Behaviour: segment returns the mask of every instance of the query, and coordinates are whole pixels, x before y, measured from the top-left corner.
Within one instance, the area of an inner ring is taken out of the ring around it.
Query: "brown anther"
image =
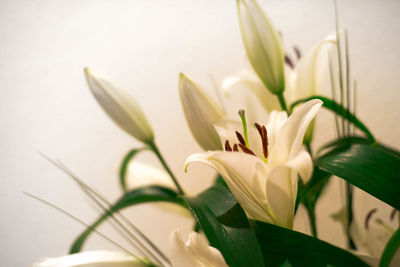
[[[299,49],[297,48],[299,47],[294,46],[293,49],[296,55],[298,61],[301,57],[301,53]]]
[[[292,69],[294,69],[294,65],[291,59],[288,55],[285,55],[284,58],[286,64]]]
[[[242,144],[238,144],[241,149],[242,149],[244,153],[252,155],[256,156],[255,155],[255,153],[249,149],[244,145]]]
[[[268,156],[268,137],[267,130],[265,126],[261,126],[260,124],[256,123],[255,124],[255,125],[260,135],[262,140],[263,152],[264,157],[267,158]]]
[[[393,221],[394,218],[396,213],[398,210],[394,208],[392,212],[391,213],[390,217],[390,221]]]
[[[237,138],[240,143],[241,144],[245,146],[246,146],[245,140],[244,139],[242,135],[237,131],[235,131]]]
[[[225,143],[225,151],[232,151],[232,149],[230,145],[229,140],[226,140]]]
[[[368,213],[365,219],[364,225],[365,227],[365,229],[369,229],[369,222],[373,214],[377,212],[377,209],[375,208],[370,211]]]
[[[238,145],[236,144],[234,144],[233,149],[234,150],[232,151],[239,152],[238,147]]]

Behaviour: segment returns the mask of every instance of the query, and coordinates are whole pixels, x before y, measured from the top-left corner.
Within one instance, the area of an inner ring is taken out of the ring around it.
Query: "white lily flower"
[[[131,190],[140,187],[153,185],[162,186],[168,188],[172,190],[176,190],[176,188],[170,177],[166,172],[153,167],[147,164],[135,161],[131,161],[128,165],[127,169],[126,178],[126,184],[128,189]]]
[[[195,232],[190,233],[188,241],[184,243],[181,237],[179,230],[175,229],[170,236],[170,240],[171,262],[173,267],[189,267],[187,266],[196,267],[228,267],[220,251],[213,247],[209,246],[207,239],[203,236]]]
[[[383,213],[377,209],[373,209],[368,213],[366,215],[365,220],[362,224],[355,220],[351,226],[350,231],[351,236],[357,248],[357,253],[375,258],[380,258],[385,247],[387,243],[397,228],[399,224],[396,217],[398,211],[393,210],[392,216],[383,216]],[[400,248],[395,255],[393,260],[399,264],[400,262]]]
[[[225,115],[221,108],[205,93],[203,89],[196,84],[185,75],[181,73],[179,77],[179,93],[185,116],[188,124],[193,135],[198,144],[205,150],[214,150],[221,149],[222,147],[217,133],[213,126],[213,124],[223,119]]]
[[[150,143],[154,140],[154,136],[152,128],[148,122],[142,109],[130,94],[117,86],[107,78],[101,75],[100,75],[88,68],[85,68],[85,74],[87,82],[94,96],[104,110],[115,123],[129,134],[141,141],[145,143]]]
[[[267,16],[254,0],[237,0],[237,7],[240,27],[245,49],[250,62],[253,68],[267,89],[274,94],[281,94],[285,89],[284,66],[284,55],[279,34],[274,27]]]
[[[132,190],[136,188],[153,185],[165,187],[174,191],[176,190],[176,188],[170,177],[166,172],[153,167],[147,164],[142,163],[135,161],[131,161],[128,166],[126,176],[126,181],[127,189]],[[188,218],[193,218],[189,210],[185,208],[175,204],[169,203],[158,202],[153,204],[155,206],[173,213],[181,215]]]
[[[285,82],[286,88],[284,94],[285,98],[289,105],[297,100],[306,98],[315,95],[323,94],[326,90],[327,86],[329,86],[328,81],[329,74],[328,53],[333,50],[333,47],[336,43],[335,36],[330,35],[325,38],[314,45],[295,65],[293,70],[285,64]],[[260,80],[250,69],[245,66],[237,75],[227,76],[222,82],[222,89],[228,97],[231,90],[239,86],[243,86],[249,89],[259,100],[266,111],[281,110],[277,97],[273,95],[266,89],[264,84]],[[246,60],[244,65],[247,65]]]
[[[53,258],[47,258],[39,262],[33,264],[32,267],[144,267],[148,266],[140,261],[136,258],[130,255],[121,252],[105,251],[89,251]]]
[[[193,162],[200,162],[212,166],[220,173],[238,202],[250,217],[257,220],[271,223],[292,229],[293,224],[294,210],[297,191],[298,173],[305,181],[311,177],[313,167],[310,155],[302,149],[302,142],[306,129],[321,107],[323,101],[317,100],[311,100],[301,106],[288,118],[285,112],[272,112],[265,128],[258,125],[259,136],[257,130],[250,126],[248,130],[248,145],[244,145],[239,139],[240,147],[245,153],[228,152],[232,149],[229,144],[233,139],[234,132],[229,129],[235,128],[232,124],[216,126],[222,140],[226,140],[226,151],[212,151],[204,153],[193,154],[186,159],[186,167]],[[238,150],[235,143],[233,150]],[[253,155],[249,155],[250,151]]]

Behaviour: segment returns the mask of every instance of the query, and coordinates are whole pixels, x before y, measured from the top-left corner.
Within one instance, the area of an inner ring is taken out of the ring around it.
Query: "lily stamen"
[[[265,126],[261,126],[260,124],[256,123],[255,124],[255,125],[261,137],[262,141],[263,150],[263,154],[265,158],[266,160],[268,156],[268,137],[267,130]]]
[[[243,145],[246,146],[246,144],[245,140],[241,134],[237,131],[235,131],[238,141]]]
[[[238,145],[242,150],[242,151],[247,154],[254,155],[255,157],[255,153],[248,148],[242,144],[238,144]]]
[[[231,152],[232,150],[232,149],[228,140],[226,140],[225,143],[225,151],[227,151]]]
[[[390,221],[393,221],[396,213],[397,211],[398,210],[394,208],[392,212],[391,213],[390,217]]]
[[[234,144],[233,149],[234,150],[232,151],[239,152],[238,147],[238,145],[236,144]]]
[[[365,229],[369,229],[369,222],[373,214],[377,212],[377,209],[375,208],[373,209],[366,214],[368,215],[366,215],[364,223]]]
[[[238,112],[241,119],[243,128],[243,132],[245,144],[244,144],[247,148],[249,147],[248,142],[247,125],[245,114],[245,112],[242,108],[241,110],[238,111],[240,112]]]

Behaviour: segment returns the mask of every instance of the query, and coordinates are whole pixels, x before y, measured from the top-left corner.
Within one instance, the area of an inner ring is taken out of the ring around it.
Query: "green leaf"
[[[88,228],[78,236],[72,245],[70,249],[70,253],[76,253],[80,251],[84,243],[91,233],[96,228],[105,220],[114,213],[119,211],[125,208],[138,204],[150,202],[169,202],[184,205],[184,203],[178,198],[178,194],[174,191],[160,186],[147,186],[138,188],[126,193],[114,204],[110,207],[108,211],[103,214]]]
[[[121,164],[119,172],[120,184],[123,191],[123,192],[127,192],[126,179],[126,173],[129,162],[140,152],[149,148],[147,147],[142,147],[144,148],[134,149],[133,149],[126,154],[123,159]]]
[[[307,201],[305,200],[312,202],[313,205],[315,205],[318,199],[323,192],[325,188],[328,184],[331,174],[327,173],[328,172],[323,171],[316,167],[314,167],[313,173],[312,177],[308,183],[304,185],[301,183],[301,179],[299,179],[299,188],[296,201],[296,211],[298,206],[301,202]]]
[[[385,150],[378,147],[362,144],[353,144],[351,145],[338,147],[317,159],[315,163],[320,169],[344,179],[354,185],[392,206],[400,210],[400,158]]]
[[[228,188],[223,185],[217,183],[202,193],[195,197],[182,197],[185,201],[196,218],[212,246],[218,249],[224,257],[228,265],[232,267],[247,266],[263,266],[263,258],[255,235],[249,225],[246,215],[240,206],[233,197]]]
[[[350,266],[354,267],[359,266],[368,266],[366,263],[346,250],[341,249],[323,241],[301,233],[267,223],[255,222],[254,227],[260,245],[263,253],[266,266],[279,266],[285,262],[288,259],[293,266],[325,266],[329,264],[336,266]]]
[[[352,123],[358,128],[365,133],[369,140],[370,139],[374,143],[375,139],[371,132],[368,129],[358,118],[347,109],[341,105],[330,99],[322,96],[313,96],[308,98],[296,101],[291,106],[291,111],[297,105],[308,101],[312,99],[319,99],[323,101],[323,107],[336,113],[344,118],[348,120]]]
[[[394,233],[390,239],[385,247],[380,260],[379,266],[381,267],[385,267],[389,266],[389,265],[400,246],[400,228],[398,228]]]

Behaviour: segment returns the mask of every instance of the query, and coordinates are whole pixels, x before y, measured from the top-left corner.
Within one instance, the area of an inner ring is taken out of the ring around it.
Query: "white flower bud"
[[[122,89],[113,84],[110,80],[99,75],[88,68],[85,68],[85,74],[87,82],[95,98],[112,120],[120,127],[132,136],[145,143],[150,143],[154,140],[154,136],[152,128],[148,122],[141,108],[132,96]]]
[[[225,117],[224,113],[221,109],[202,89],[186,76],[184,74],[180,74],[179,79],[179,92],[181,101],[187,122],[195,139],[204,150],[218,150],[222,148],[219,137],[213,125]]]
[[[285,89],[284,66],[284,55],[280,37],[271,22],[263,11],[254,0],[237,0],[237,5],[240,28],[245,49],[250,62],[254,70],[270,92],[274,94],[281,94]]]

